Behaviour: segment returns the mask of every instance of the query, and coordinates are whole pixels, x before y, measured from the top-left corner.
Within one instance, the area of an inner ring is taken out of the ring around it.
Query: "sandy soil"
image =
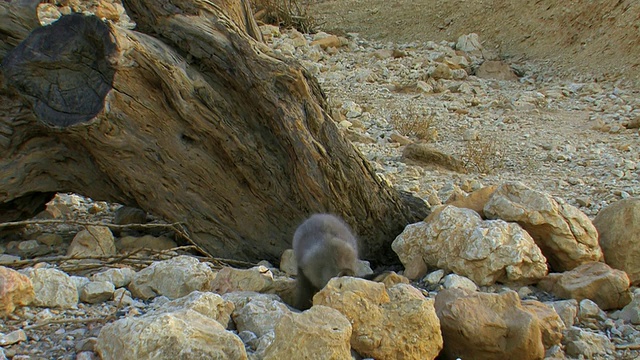
[[[357,31],[364,38],[397,42],[456,40],[458,36],[473,32],[478,33],[486,48],[495,49],[500,56],[508,61],[539,60],[550,66],[553,73],[562,76],[578,77],[582,80],[619,81],[640,85],[640,0],[594,0],[586,1],[564,0],[384,0],[311,0],[310,10],[320,24],[320,30],[339,34]]]

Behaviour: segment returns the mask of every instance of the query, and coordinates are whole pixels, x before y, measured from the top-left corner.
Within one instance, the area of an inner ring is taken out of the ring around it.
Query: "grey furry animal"
[[[358,257],[358,247],[357,240],[350,228],[342,219],[330,214],[314,214],[300,225],[295,232],[293,240],[293,250],[298,266],[298,274],[296,288],[296,307],[301,310],[308,309],[312,304],[312,296],[325,286],[331,278],[339,276],[354,276]]]

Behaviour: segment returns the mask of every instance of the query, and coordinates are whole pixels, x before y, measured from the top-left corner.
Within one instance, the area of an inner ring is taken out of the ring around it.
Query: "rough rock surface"
[[[326,359],[347,360],[351,359],[350,342],[352,327],[347,318],[342,314],[334,309],[324,306],[314,306],[301,314],[289,313],[283,316],[275,327],[275,337],[270,346],[265,350],[264,360],[295,359]]]
[[[44,307],[50,307],[71,308],[77,305],[79,298],[77,289],[75,283],[69,275],[59,270],[51,268],[42,268],[29,271],[27,275],[30,278],[35,294],[33,305]]]
[[[536,191],[519,182],[511,182],[500,185],[489,199],[484,209],[484,213],[488,218],[516,222],[532,236],[549,262],[551,269],[557,271],[570,270],[586,262],[602,260],[603,256],[597,240],[597,231],[587,216],[575,207],[564,202],[553,199],[550,195]]]
[[[196,311],[188,309],[147,314],[139,317],[126,317],[103,327],[98,337],[96,350],[103,360],[134,360],[146,358],[151,359],[188,359],[193,360],[206,358],[215,359],[247,359],[245,348],[239,337],[228,331],[217,321]]]
[[[542,335],[542,339],[545,349],[548,349],[555,345],[560,344],[563,336],[563,332],[566,328],[564,323],[556,311],[553,306],[534,300],[523,300],[521,303],[524,309],[528,311],[538,318]]]
[[[548,291],[563,299],[575,299],[579,301],[585,299],[589,299],[595,302],[602,310],[616,309],[620,309],[626,305],[631,301],[631,294],[629,290],[629,277],[622,271],[610,268],[607,264],[599,262],[592,262],[580,266],[570,271],[562,273],[551,273],[537,285],[542,289]]]
[[[574,327],[572,327],[566,331],[563,341],[566,350],[566,354],[574,358],[583,357],[588,359],[601,358],[610,358],[613,354],[615,349],[614,346],[608,338],[604,335]]]
[[[457,198],[449,198],[446,202],[446,204],[454,206],[461,208],[467,208],[476,211],[483,219],[487,219],[484,213],[484,207],[488,201],[495,191],[497,187],[496,185],[492,185],[478,189],[468,194],[468,195]]]
[[[433,300],[424,298],[421,294],[408,289],[409,285],[399,284],[388,290],[393,293],[394,302],[391,300],[384,284],[349,277],[333,278],[313,299],[314,306],[319,305],[329,306],[339,311],[347,317],[353,326],[353,333],[351,337],[351,347],[363,356],[384,359],[434,359],[442,348],[442,337],[440,333],[440,324],[434,310]]]
[[[171,299],[175,299],[186,295],[195,290],[209,290],[211,281],[215,278],[214,272],[205,264],[192,257],[186,256],[181,256],[165,261],[157,262],[146,268],[138,272],[134,275],[128,288],[134,296],[144,299],[152,298],[158,295],[164,295]]]
[[[425,222],[408,225],[392,244],[392,249],[397,253],[406,269],[405,275],[411,279],[422,277],[426,272],[427,267],[434,267],[452,271],[469,278],[480,285],[489,285],[498,281],[505,283],[533,283],[545,276],[547,272],[546,260],[530,236],[517,225],[499,221],[483,221],[475,211],[448,206],[433,212]]]
[[[248,291],[275,294],[282,298],[287,304],[294,304],[295,288],[295,280],[287,277],[275,277],[272,271],[264,266],[257,266],[249,269],[236,269],[229,267],[225,267],[218,271],[215,278],[211,284],[211,290],[220,294],[224,294],[236,291]]]
[[[115,291],[115,287],[112,282],[104,281],[91,281],[84,285],[80,293],[80,301],[88,303],[100,303],[112,298]]]
[[[115,242],[112,232],[107,227],[101,226],[87,226],[86,230],[80,231],[74,238],[67,252],[67,255],[72,256],[104,256],[115,255],[116,251]]]
[[[516,292],[508,292],[500,294],[471,293],[458,289],[447,289],[438,293],[435,302],[435,307],[442,326],[442,332],[445,346],[443,352],[446,357],[452,359],[460,358],[487,359],[542,359],[544,355],[544,348],[542,340],[541,330],[537,315],[533,315],[522,307]]]
[[[618,201],[601,210],[595,218],[593,222],[599,234],[599,242],[604,254],[605,260],[611,267],[625,271],[628,275],[632,284],[640,285],[640,198],[631,198]]]
[[[28,277],[12,269],[0,266],[0,317],[3,317],[13,312],[16,307],[28,305],[34,300],[35,295],[32,283]]]

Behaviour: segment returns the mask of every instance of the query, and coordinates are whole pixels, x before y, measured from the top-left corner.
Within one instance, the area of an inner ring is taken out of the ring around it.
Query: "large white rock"
[[[631,198],[618,201],[600,211],[593,222],[599,233],[599,242],[604,253],[605,261],[612,267],[626,272],[634,285],[640,285],[640,198]]]
[[[264,353],[264,360],[301,359],[324,359],[351,360],[350,339],[352,332],[352,327],[347,318],[339,312],[331,308],[323,306],[315,306],[300,314],[290,313],[283,316],[275,327],[275,337]]]
[[[312,309],[319,305],[329,306],[339,311],[347,317],[353,326],[353,333],[351,337],[351,347],[361,355],[378,359],[414,359],[418,360],[433,359],[438,355],[443,345],[439,322],[435,312],[433,300],[425,298],[420,291],[408,284],[400,283],[387,289],[384,284],[351,277],[332,278],[325,287],[314,296]]]
[[[59,270],[50,268],[42,268],[27,272],[32,282],[35,294],[35,298],[33,302],[34,306],[49,307],[72,308],[78,304],[79,297],[75,282],[65,273]]]
[[[103,327],[98,337],[95,349],[103,360],[154,359],[247,359],[246,351],[240,338],[226,330],[234,305],[217,294],[195,291],[186,296],[167,302],[142,316],[124,318]]]
[[[217,359],[227,359],[240,360],[247,359],[244,345],[238,336],[226,330],[219,322],[196,311],[188,309],[166,312],[154,312],[138,317],[127,317],[106,325],[101,330],[96,343],[96,351],[103,360],[136,360],[140,359],[171,360],[179,359],[186,360]]]
[[[588,217],[577,208],[566,203],[560,199],[554,199],[549,195],[533,190],[519,182],[509,182],[499,186],[487,202],[483,210],[486,217],[492,219],[500,219],[510,222],[516,222],[531,235],[542,252],[547,259],[552,270],[559,271],[570,270],[582,264],[593,261],[599,261],[603,260],[603,254],[598,242],[598,235],[596,229]]]
[[[131,282],[128,287],[134,297],[144,299],[148,299],[160,295],[164,295],[171,299],[175,299],[186,295],[196,290],[203,291],[209,290],[212,282],[215,277],[215,273],[205,264],[200,262],[195,258],[183,255],[168,260],[156,262],[144,269],[134,274]]]
[[[408,225],[392,244],[392,249],[397,253],[405,268],[405,276],[415,279],[423,276],[428,267],[449,270],[473,280],[477,285],[489,285],[496,282],[520,284],[533,283],[547,275],[546,260],[532,238],[516,224],[506,222],[499,220],[482,220],[478,213],[469,209],[458,208],[454,206],[444,206],[433,212],[424,222]]]
[[[435,302],[435,307],[442,326],[442,332],[445,346],[442,353],[446,358],[453,359],[459,358],[464,359],[542,359],[544,355],[544,348],[540,324],[537,317],[524,309],[516,292],[511,291],[499,294],[493,294],[477,292],[470,292],[459,289],[445,289],[438,293]]]

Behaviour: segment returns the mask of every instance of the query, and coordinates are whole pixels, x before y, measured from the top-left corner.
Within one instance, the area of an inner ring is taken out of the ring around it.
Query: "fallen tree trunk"
[[[290,248],[294,228],[312,212],[334,212],[344,217],[361,237],[363,257],[376,261],[388,262],[394,258],[389,245],[406,224],[422,219],[427,213],[423,202],[401,195],[378,178],[364,157],[342,137],[328,113],[327,101],[317,82],[295,60],[280,57],[264,45],[245,1],[172,0],[161,6],[150,0],[124,0],[125,9],[138,26],[136,31],[120,28],[92,16],[68,15],[47,27],[36,27],[25,40],[13,49],[7,41],[0,77],[0,203],[10,207],[16,201],[42,206],[54,192],[75,192],[92,198],[136,206],[172,222],[184,222],[197,244],[213,255],[245,260],[277,259],[285,248]],[[6,14],[25,13],[25,8],[0,3]],[[0,215],[4,222],[25,214],[19,215],[6,212]]]

